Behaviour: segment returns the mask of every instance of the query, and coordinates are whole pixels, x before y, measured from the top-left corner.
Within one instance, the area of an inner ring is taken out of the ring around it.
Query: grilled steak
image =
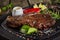
[[[16,27],[20,27],[18,26],[22,25],[26,24],[32,26],[30,27],[34,27],[40,29],[44,28],[48,28],[55,24],[55,20],[48,14],[35,14],[31,15],[27,15],[20,17],[16,17],[8,16],[6,20],[7,20],[7,24],[10,26],[15,28]]]

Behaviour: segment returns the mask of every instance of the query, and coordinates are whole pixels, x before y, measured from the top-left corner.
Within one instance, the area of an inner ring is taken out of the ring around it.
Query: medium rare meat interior
[[[15,17],[11,16],[8,16],[6,20],[7,20],[7,25],[14,28],[19,27],[22,25],[26,24],[31,26],[32,27],[38,28],[39,29],[48,28],[54,25],[55,24],[55,20],[48,14],[35,14],[31,15],[20,16],[22,17],[19,16]]]

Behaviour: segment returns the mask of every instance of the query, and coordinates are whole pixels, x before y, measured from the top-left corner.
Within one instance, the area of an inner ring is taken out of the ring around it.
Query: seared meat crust
[[[31,26],[32,27],[38,28],[39,29],[46,28],[50,27],[55,24],[55,20],[48,14],[35,14],[31,15],[26,15],[21,17],[17,16],[18,17],[8,16],[6,20],[7,20],[7,24],[10,26],[15,28],[16,27],[20,27],[18,26],[26,24]]]

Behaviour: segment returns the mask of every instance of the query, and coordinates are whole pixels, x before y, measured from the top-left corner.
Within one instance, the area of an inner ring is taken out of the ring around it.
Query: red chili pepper
[[[29,12],[33,13],[31,12],[37,12],[41,10],[38,8],[27,8],[29,9],[25,9],[24,12],[26,14],[31,13]]]

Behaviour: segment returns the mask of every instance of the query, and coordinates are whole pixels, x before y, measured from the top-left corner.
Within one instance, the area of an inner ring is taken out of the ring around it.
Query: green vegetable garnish
[[[3,7],[2,10],[5,11],[7,10],[7,7]]]
[[[31,34],[32,33],[37,32],[37,29],[35,28],[29,28],[28,32],[27,33],[27,34]]]
[[[54,12],[50,11],[52,18],[56,19],[60,19],[60,15],[59,12]]]
[[[30,26],[28,25],[23,25],[20,31],[23,33],[27,33],[28,29],[29,31]]]
[[[20,31],[21,32],[27,34],[31,34],[38,31],[37,30],[36,28],[32,28],[28,25],[23,25]]]
[[[60,19],[60,16],[56,14],[51,14],[53,18],[58,19]]]
[[[39,9],[40,7],[42,11],[43,10],[47,9],[47,7],[41,3],[39,5]]]
[[[26,30],[24,29],[19,30],[23,33],[26,33]]]
[[[9,3],[11,4],[7,5],[8,8],[13,8],[13,3]]]

